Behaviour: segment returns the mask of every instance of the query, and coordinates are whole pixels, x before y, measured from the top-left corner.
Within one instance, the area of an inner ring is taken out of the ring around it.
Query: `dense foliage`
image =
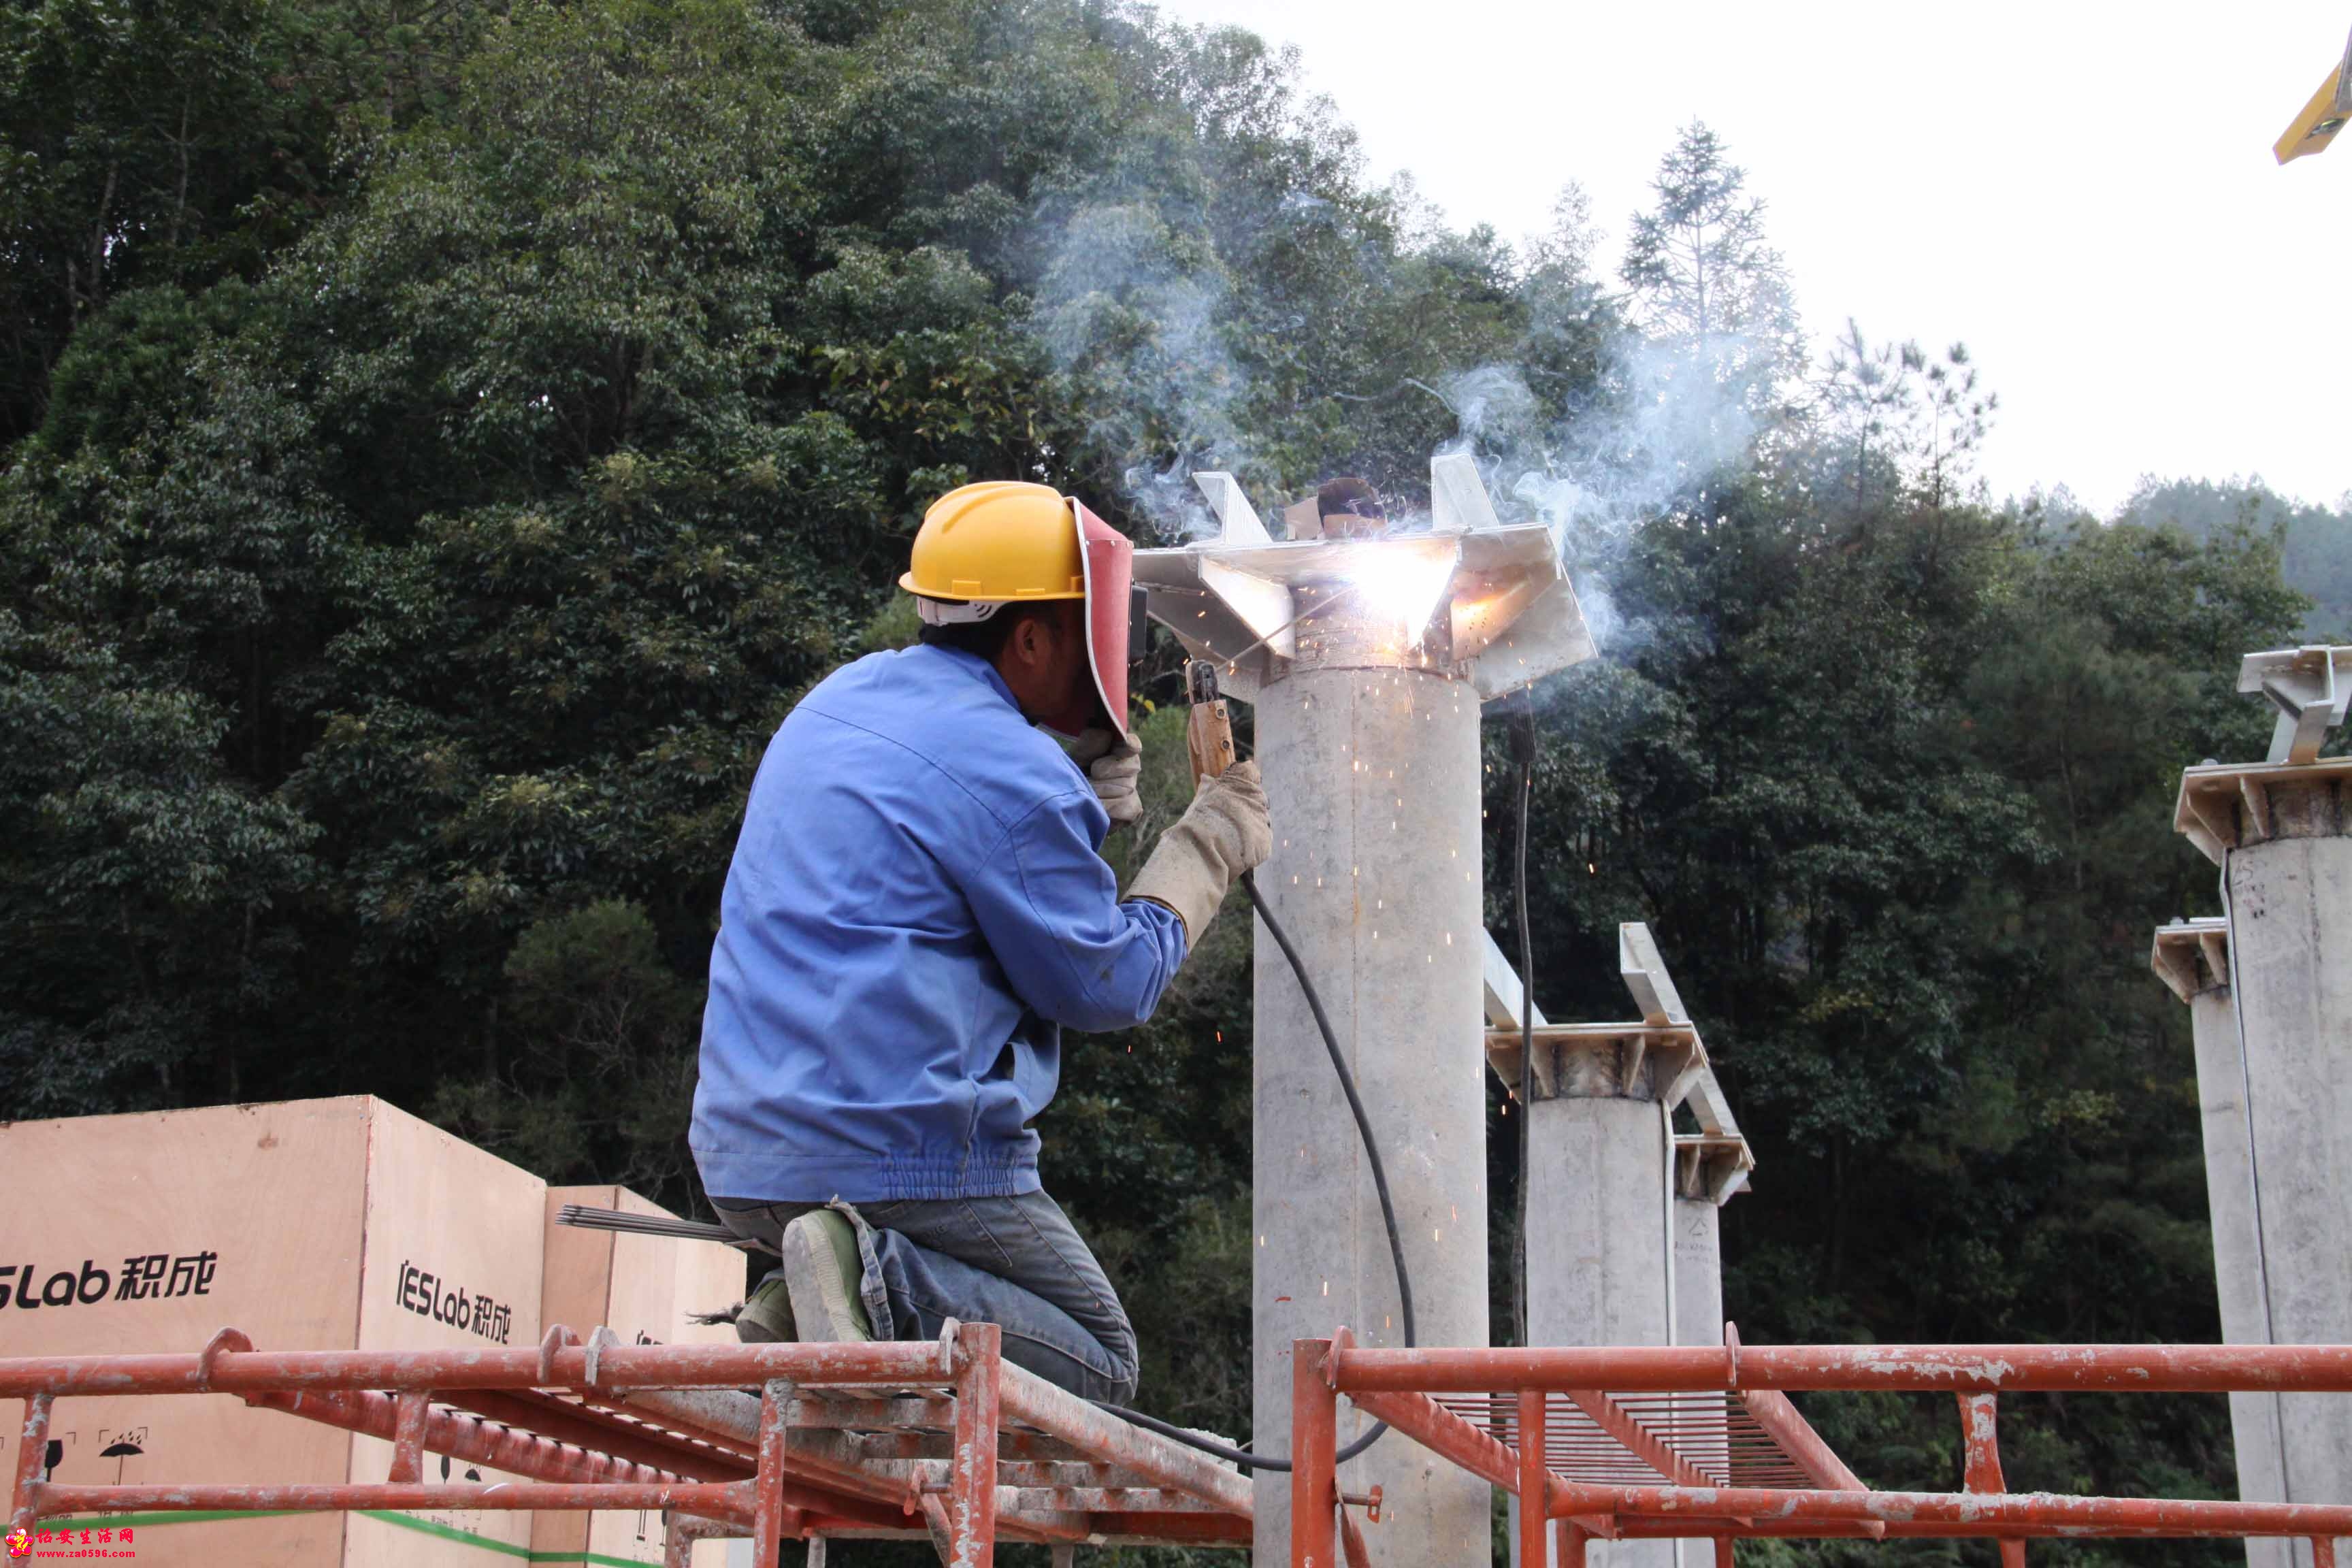
[[[1369,183],[1349,132],[1259,41],[1082,0],[32,1],[0,20],[0,220],[8,226],[0,531],[0,1082],[20,1117],[363,1089],[416,1108],[556,1179],[618,1181],[695,1206],[683,1122],[716,897],[753,765],[795,694],[840,660],[908,635],[887,587],[927,500],[966,478],[1029,473],[1079,491],[1142,536],[1183,528],[1191,467],[1233,467],[1267,502],[1352,471],[1410,500],[1442,443],[1470,442],[1507,510],[1558,525],[1606,650],[1538,689],[1531,863],[1538,994],[1555,1017],[1615,1014],[1614,925],[1649,920],[1704,1027],[1762,1164],[1727,1215],[1727,1300],[1748,1338],[2212,1339],[2217,1333],[2186,1019],[2144,968],[2150,925],[2211,908],[2210,874],[2168,831],[2177,767],[2258,748],[2265,721],[2229,691],[2237,655],[2352,614],[2352,519],[2244,485],[2149,484],[2106,524],[2056,499],[1992,506],[1968,469],[1995,405],[1966,355],[1844,335],[1809,353],[1763,212],[1712,131],[1683,136],[1614,268],[1573,187],[1552,231],[1517,245],[1444,226],[1405,188]],[[1147,1028],[1079,1044],[1045,1123],[1049,1183],[1095,1238],[1144,1330],[1147,1402],[1188,1422],[1245,1431],[1249,1034],[1245,926],[1227,918]],[[2231,1484],[2219,1403],[2016,1402],[2003,1444],[2015,1485],[2219,1494]],[[1944,1407],[1857,1400],[1816,1406],[1854,1468],[1883,1485],[1952,1485],[1958,1433]],[[1124,868],[1183,800],[1178,724],[1149,716],[1150,819],[1111,848]],[[1496,838],[1487,883],[1498,933],[1513,870]],[[1511,1196],[1510,1139],[1496,1137],[1496,1193]]]

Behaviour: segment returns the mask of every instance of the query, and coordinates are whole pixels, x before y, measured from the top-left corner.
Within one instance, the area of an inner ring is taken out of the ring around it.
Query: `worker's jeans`
[[[1137,1341],[1124,1309],[1096,1259],[1057,1205],[1042,1191],[1017,1196],[832,1205],[852,1219],[865,1266],[864,1301],[877,1338],[916,1340],[936,1337],[948,1318],[1000,1325],[1005,1359],[1081,1397],[1123,1404],[1133,1399],[1139,1373]],[[774,1249],[791,1220],[823,1205],[794,1203],[740,1207],[730,1202],[714,1202],[724,1223],[739,1235]]]

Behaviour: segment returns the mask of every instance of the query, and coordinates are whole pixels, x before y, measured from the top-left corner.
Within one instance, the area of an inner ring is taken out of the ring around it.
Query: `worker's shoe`
[[[790,1342],[797,1338],[796,1324],[786,1280],[771,1279],[758,1287],[739,1309],[733,1321],[739,1341],[745,1343]]]
[[[831,1209],[817,1209],[800,1215],[783,1228],[780,1247],[793,1315],[803,1342],[862,1342],[874,1338],[862,1300],[863,1267],[856,1233],[846,1217]]]

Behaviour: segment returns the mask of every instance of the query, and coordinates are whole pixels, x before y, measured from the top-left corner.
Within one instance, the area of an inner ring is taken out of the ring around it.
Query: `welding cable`
[[[1397,1281],[1404,1347],[1417,1346],[1412,1293],[1402,1237],[1383,1162],[1368,1113],[1323,1003],[1295,946],[1257,888],[1253,875],[1245,873],[1240,880],[1252,906],[1288,963],[1307,1001],[1358,1129],[1381,1211]],[[1214,1441],[1141,1413],[1097,1400],[1097,1407],[1180,1444],[1249,1468],[1281,1473],[1292,1469],[1287,1458],[1273,1458]],[[1381,1421],[1335,1454],[1333,1464],[1347,1462],[1363,1453],[1389,1429]]]

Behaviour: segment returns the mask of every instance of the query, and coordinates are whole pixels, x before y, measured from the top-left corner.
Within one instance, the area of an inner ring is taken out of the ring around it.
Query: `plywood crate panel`
[[[623,1186],[550,1187],[546,1200],[543,1316],[548,1324],[563,1323],[585,1338],[597,1326],[608,1326],[627,1343],[733,1343],[732,1326],[696,1324],[690,1314],[715,1312],[741,1300],[746,1276],[745,1254],[719,1244],[590,1230],[559,1225],[554,1216],[566,1203],[671,1218],[668,1211]],[[556,1565],[661,1562],[663,1522],[656,1512],[539,1514],[532,1542],[534,1559]],[[717,1568],[725,1562],[725,1542],[703,1542],[694,1549],[696,1568]]]
[[[387,1109],[375,1123],[370,1152],[370,1200],[359,1321],[361,1349],[418,1350],[534,1345],[540,1337],[544,1181],[417,1119]],[[344,1568],[480,1568],[514,1552],[485,1552],[484,1541],[528,1553],[532,1516],[504,1510],[432,1510],[396,1515],[358,1514],[350,1521],[343,1557]],[[356,1436],[351,1443],[351,1481],[374,1482],[387,1479],[393,1448],[384,1439]],[[428,1456],[427,1479],[520,1479]]]
[[[194,1352],[220,1327],[236,1326],[261,1348],[320,1350],[476,1345],[474,1295],[505,1310],[482,1321],[517,1344],[537,1340],[542,1182],[372,1097],[347,1098],[0,1125],[0,1183],[13,1198],[0,1216],[0,1354]],[[66,1398],[53,1417],[57,1479],[87,1482],[338,1482],[383,1474],[389,1446],[215,1395]],[[369,1519],[322,1514],[249,1519],[153,1515],[132,1521],[140,1563],[211,1568],[266,1563],[319,1568],[347,1563],[486,1563],[484,1545]],[[471,1531],[511,1547],[528,1542],[528,1516],[471,1513],[433,1522],[461,1536]],[[467,1328],[416,1311],[425,1273],[468,1291]],[[0,1467],[14,1468],[22,1403],[0,1400]],[[35,1279],[34,1304],[26,1306],[21,1283]]]

